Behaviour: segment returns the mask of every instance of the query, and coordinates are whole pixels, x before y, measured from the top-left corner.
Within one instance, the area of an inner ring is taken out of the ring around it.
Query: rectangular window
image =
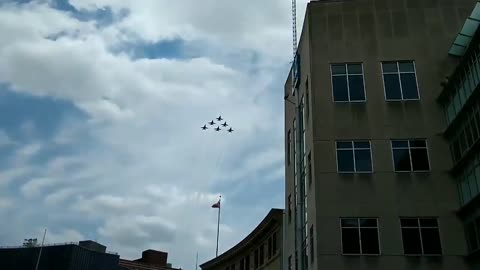
[[[378,230],[378,223],[376,218],[341,218],[342,250],[343,254],[348,255],[379,255],[380,253]]]
[[[291,194],[289,194],[288,197],[288,221],[290,225],[292,218],[292,201]]]
[[[272,244],[273,254],[274,256],[277,252],[277,234],[276,230],[273,234],[272,239]]]
[[[308,180],[309,186],[311,186],[313,177],[312,173],[311,156],[311,151],[308,155],[307,159],[308,169],[307,168]]]
[[[245,270],[250,270],[250,255],[247,255],[245,258]]]
[[[416,71],[415,65],[414,61],[394,61],[392,62],[382,62],[382,68],[384,84],[385,94],[386,101],[401,100],[419,100],[419,94],[417,82]]]
[[[240,270],[245,270],[245,261],[243,257],[240,261]]]
[[[354,63],[350,64],[331,64],[332,83],[334,102],[363,102],[366,100],[364,84],[363,65],[360,63]]]
[[[259,264],[260,266],[264,264],[264,245],[263,242],[260,246],[259,251]]]
[[[291,161],[291,147],[292,141],[291,134],[291,130],[289,130],[287,134],[287,165],[290,165]]]
[[[267,255],[267,259],[270,260],[272,256],[273,251],[272,248],[272,237],[271,237],[267,239],[269,240],[268,241],[267,250],[268,248]]]
[[[230,270],[235,270],[235,264],[233,264],[230,266]]]
[[[254,253],[254,269],[257,269],[259,266],[259,249],[256,249]]]
[[[310,241],[310,255],[311,263],[315,262],[314,261],[314,230],[313,225],[311,225],[309,233]]]
[[[288,270],[293,270],[292,260],[292,256],[290,255],[288,258]]]
[[[340,173],[372,172],[372,165],[371,146],[369,141],[336,141],[337,163],[337,171]]]
[[[422,139],[413,139],[409,140],[392,140],[391,144],[393,156],[394,168],[396,172],[414,172],[429,171],[430,167],[427,146],[426,140]]]
[[[436,218],[400,218],[404,251],[405,255],[441,255],[442,252],[438,222]]]

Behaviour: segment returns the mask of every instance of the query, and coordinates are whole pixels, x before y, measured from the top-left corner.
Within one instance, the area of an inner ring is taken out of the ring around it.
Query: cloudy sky
[[[220,252],[225,251],[246,236],[261,220],[271,207],[283,207],[284,162],[283,131],[283,86],[291,61],[291,0],[247,0],[241,1],[191,0],[0,0],[0,221],[0,245],[20,245],[24,238],[41,238],[43,228],[48,228],[46,243],[95,239],[125,258],[138,258],[144,249],[151,248],[167,251],[174,266],[193,270],[197,250],[201,263],[215,256],[216,210],[211,208],[219,194],[223,195]],[[236,129],[234,133],[202,132],[199,127],[220,114]],[[299,14],[303,15],[307,0],[299,0]]]

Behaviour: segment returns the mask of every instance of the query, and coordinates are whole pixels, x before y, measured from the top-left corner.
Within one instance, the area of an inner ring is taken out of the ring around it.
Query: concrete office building
[[[217,257],[200,265],[202,270],[279,270],[282,266],[282,242],[283,228],[282,224],[283,218],[283,209],[272,209],[260,223],[252,232],[236,245]]]
[[[461,59],[447,55],[452,43],[476,4],[475,0],[327,0],[309,2],[296,57],[285,87],[286,195],[284,269],[356,269],[431,269],[458,270],[469,269],[468,251],[463,222],[457,214],[461,204],[457,190],[457,180],[449,168],[459,168],[451,158],[448,140],[442,135],[448,127],[443,108],[437,99],[444,90],[440,83],[460,64],[459,70],[463,68]],[[452,134],[458,131],[452,126]],[[452,120],[458,123],[467,120]]]
[[[479,29],[480,21],[480,3],[477,3],[471,14],[462,27],[449,52],[452,57],[458,57],[460,62],[444,82],[444,89],[439,98],[439,103],[443,105],[447,125],[444,134],[450,145],[453,163],[451,172],[458,182],[460,205],[457,214],[463,221],[467,237],[468,249],[467,261],[476,269],[480,269],[480,162],[480,92],[479,88],[480,80],[480,33]]]

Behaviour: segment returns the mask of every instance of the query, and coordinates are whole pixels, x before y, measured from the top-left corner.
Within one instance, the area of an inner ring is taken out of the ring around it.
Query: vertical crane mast
[[[296,53],[297,49],[297,25],[296,4],[296,0],[292,0],[292,25],[293,43],[293,57],[295,58]]]

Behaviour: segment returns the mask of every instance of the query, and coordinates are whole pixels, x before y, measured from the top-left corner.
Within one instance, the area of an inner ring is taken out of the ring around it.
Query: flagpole
[[[42,252],[43,247],[46,234],[47,230],[48,229],[45,229],[43,237],[42,242],[39,253],[36,264],[35,269],[36,270],[38,269],[39,265],[40,259]]]
[[[221,200],[221,196],[220,195],[219,202],[218,213],[218,217],[217,222],[218,220],[217,227],[217,234],[216,251],[216,257],[218,257],[218,252],[219,236],[219,231],[220,219],[221,203],[220,204]]]

